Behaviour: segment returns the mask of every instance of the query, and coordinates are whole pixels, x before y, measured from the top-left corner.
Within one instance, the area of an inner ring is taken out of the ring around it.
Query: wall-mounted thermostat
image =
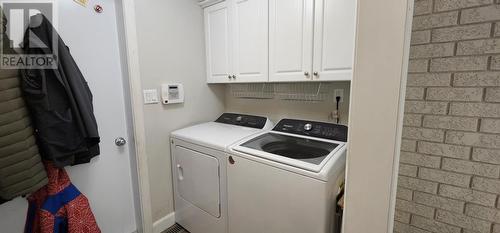
[[[168,104],[183,103],[184,101],[184,94],[183,85],[181,84],[162,84],[161,88],[162,102],[164,104]]]

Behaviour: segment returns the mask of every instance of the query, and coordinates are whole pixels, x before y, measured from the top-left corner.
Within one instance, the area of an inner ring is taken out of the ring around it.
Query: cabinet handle
[[[232,156],[229,156],[228,160],[230,164],[234,164],[235,162],[235,161]]]
[[[318,72],[314,72],[313,74],[314,76],[318,76],[320,74]]]
[[[236,79],[236,75],[232,75],[232,78],[235,79]]]
[[[230,80],[231,79],[231,75],[228,75],[228,79]]]
[[[309,72],[305,71],[307,72],[304,72],[305,77],[306,76],[309,76]]]

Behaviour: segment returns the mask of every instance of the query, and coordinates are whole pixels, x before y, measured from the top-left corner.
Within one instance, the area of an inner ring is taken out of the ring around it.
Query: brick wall
[[[395,232],[406,233],[500,233],[500,30],[500,0],[416,0],[413,25],[402,144],[395,221]]]

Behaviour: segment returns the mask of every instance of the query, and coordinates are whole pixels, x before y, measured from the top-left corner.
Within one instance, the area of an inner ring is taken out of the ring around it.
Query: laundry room
[[[245,228],[243,223],[237,230],[230,222],[237,222],[238,213],[231,214],[231,204],[246,196],[234,195],[229,191],[233,182],[242,183],[231,179],[227,155],[219,153],[238,141],[258,133],[255,129],[237,133],[238,128],[230,128],[231,124],[241,124],[235,121],[239,115],[243,116],[241,126],[252,122],[252,117],[267,117],[269,122],[263,129],[270,130],[283,119],[291,119],[338,124],[345,127],[348,123],[351,75],[354,58],[354,33],[355,5],[352,1],[339,2],[350,9],[337,20],[351,23],[331,27],[345,27],[346,34],[341,38],[335,38],[339,44],[324,49],[345,55],[345,59],[330,58],[324,54],[326,67],[316,66],[314,71],[311,62],[302,55],[303,51],[309,56],[313,56],[312,35],[305,35],[311,44],[302,46],[300,41],[292,41],[291,47],[276,48],[287,52],[282,56],[288,56],[289,60],[280,64],[281,60],[276,59],[276,81],[270,77],[268,42],[269,26],[267,20],[257,21],[242,17],[241,22],[247,24],[237,27],[231,20],[231,25],[220,25],[223,19],[237,13],[233,8],[242,7],[241,17],[248,15],[267,17],[268,7],[265,1],[206,2],[201,5],[186,1],[155,2],[157,8],[146,2],[136,2],[137,13],[139,57],[141,62],[142,88],[156,93],[157,102],[144,105],[146,148],[148,154],[153,218],[156,223],[170,225],[174,222],[190,232],[223,232],[270,231],[269,224],[261,224],[262,228]],[[328,215],[293,230],[286,227],[276,231],[303,232],[315,228],[333,232],[334,209]],[[163,97],[165,85],[183,84],[183,103],[165,104]],[[330,205],[320,201],[314,206],[293,206],[292,209],[310,209],[310,214],[319,215],[317,207]],[[333,188],[329,192],[339,194],[343,181],[339,178],[326,182]],[[205,123],[221,119],[223,113],[237,114],[227,116],[227,128]],[[204,163],[219,167],[221,178],[212,177],[210,171],[218,169],[200,170]],[[296,216],[284,217],[276,227],[292,226],[288,221],[305,213],[305,211]],[[237,39],[232,36],[241,36],[240,43],[231,48],[222,42]],[[240,34],[229,35],[222,31],[231,27],[241,30]],[[345,170],[345,155],[344,164],[329,176],[337,176]],[[150,30],[159,21],[164,22],[161,29]],[[261,216],[247,223],[253,225],[265,217]],[[199,152],[217,160],[203,160]],[[268,199],[270,195],[280,194],[262,193],[262,199]],[[297,196],[286,201],[300,203]],[[172,143],[165,143],[171,134],[174,139]],[[301,33],[298,27],[289,33]],[[273,216],[280,214],[265,209]],[[235,164],[243,164],[233,156]],[[210,152],[204,152],[203,147],[211,148]],[[206,24],[210,21],[214,22],[213,28]],[[232,206],[245,211],[246,207]],[[316,191],[305,195],[319,195]],[[334,152],[332,148],[328,148],[328,154]],[[197,181],[190,176],[201,177]],[[308,186],[296,186],[302,190]],[[304,127],[304,122],[295,127]],[[317,196],[318,200],[328,198]],[[173,66],[165,66],[166,61]],[[213,185],[195,185],[200,183]],[[261,204],[270,204],[262,200]],[[249,199],[248,204],[255,203]],[[156,46],[160,43],[166,46]],[[279,209],[277,202],[275,210]],[[261,178],[255,177],[256,182]]]
[[[0,0],[0,62],[0,233],[365,233],[500,233],[500,10],[500,0],[82,0]]]

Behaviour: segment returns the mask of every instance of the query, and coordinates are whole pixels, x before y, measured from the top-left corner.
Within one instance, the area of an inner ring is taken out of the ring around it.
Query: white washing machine
[[[230,151],[231,155],[227,169],[228,209],[228,233],[332,233],[336,228],[335,215],[336,199],[345,176],[345,171],[347,132],[347,126],[318,122],[287,119],[283,119],[270,131],[261,133],[249,139],[245,139],[231,147]]]
[[[229,146],[238,141],[272,128],[272,123],[265,117],[228,113],[224,113],[214,122],[203,123],[172,132],[171,137],[172,166],[173,172],[175,221],[192,233],[227,233],[227,200],[226,177],[226,166],[228,159],[227,151]]]

